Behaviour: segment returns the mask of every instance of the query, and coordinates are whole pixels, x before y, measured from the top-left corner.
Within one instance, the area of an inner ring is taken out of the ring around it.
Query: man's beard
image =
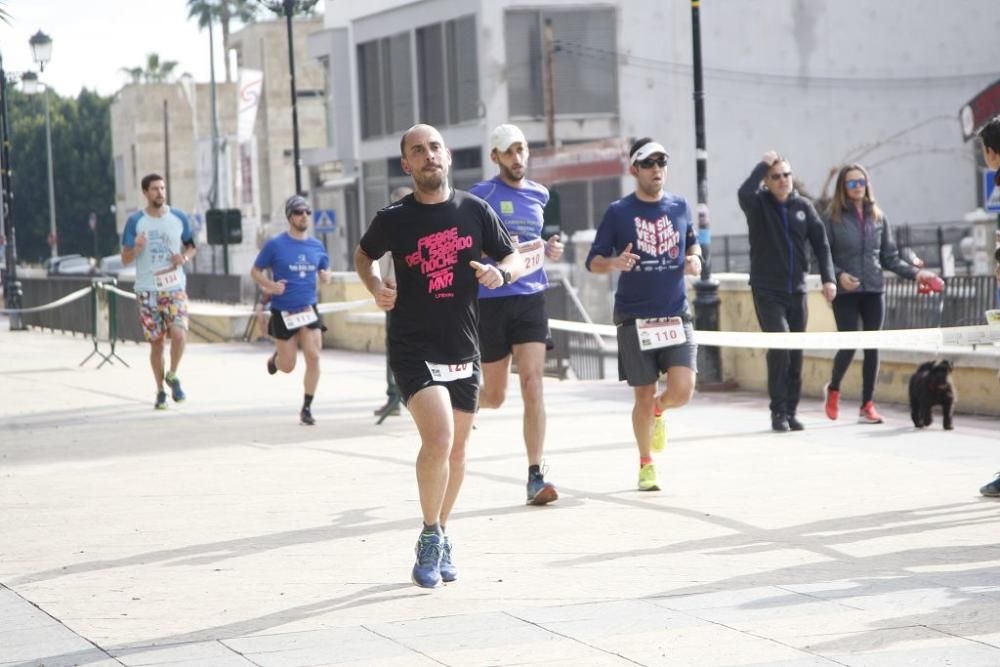
[[[516,181],[520,181],[524,179],[526,170],[522,167],[520,175],[518,175],[511,169],[507,167],[501,163],[499,166],[502,176],[507,180]]]
[[[447,181],[447,170],[442,166],[439,170],[428,172],[421,170],[413,172],[414,182],[418,189],[425,192],[432,192],[442,190],[444,185]]]

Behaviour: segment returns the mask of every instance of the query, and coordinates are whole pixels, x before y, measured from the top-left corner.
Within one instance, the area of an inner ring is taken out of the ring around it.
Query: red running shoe
[[[839,390],[830,389],[828,382],[824,387],[825,406],[825,411],[826,415],[830,420],[834,420],[838,419],[839,413],[839,404],[840,394]]]
[[[861,406],[858,421],[859,423],[880,424],[884,421],[881,415],[876,410],[872,401],[868,401]]]

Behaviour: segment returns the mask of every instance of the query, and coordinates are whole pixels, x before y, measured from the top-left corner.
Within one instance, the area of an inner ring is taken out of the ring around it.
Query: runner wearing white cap
[[[523,404],[523,433],[529,466],[526,494],[528,504],[545,505],[559,498],[555,486],[545,480],[542,464],[546,426],[543,391],[543,374],[547,339],[549,334],[545,303],[548,281],[543,265],[546,259],[555,261],[562,257],[563,245],[558,234],[542,240],[543,211],[549,199],[547,187],[525,178],[529,155],[528,143],[520,129],[512,124],[501,124],[490,135],[491,160],[498,166],[499,174],[490,180],[476,184],[469,191],[488,202],[516,242],[525,261],[526,273],[515,283],[492,290],[481,287],[479,291],[480,307],[479,331],[483,374],[483,385],[479,406],[483,408],[499,408],[505,401],[512,361],[516,363]]]
[[[639,454],[639,491],[654,491],[660,488],[652,453],[663,449],[666,436],[662,410],[684,406],[693,394],[697,369],[697,350],[686,293],[684,274],[699,275],[701,270],[701,254],[692,221],[691,210],[685,198],[664,191],[669,156],[663,145],[646,137],[634,142],[630,150],[630,172],[636,180],[636,192],[610,204],[602,220],[585,263],[589,271],[600,274],[620,271],[614,306],[614,321],[617,326],[619,378],[627,381],[634,391],[632,423]],[[666,376],[666,390],[657,397],[656,392],[658,378],[664,372]]]

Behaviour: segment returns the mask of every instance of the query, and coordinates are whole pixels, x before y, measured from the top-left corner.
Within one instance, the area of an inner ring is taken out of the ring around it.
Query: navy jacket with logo
[[[750,287],[792,293],[806,292],[805,280],[809,270],[806,242],[810,242],[819,265],[818,269],[823,282],[835,282],[833,263],[824,225],[811,202],[794,191],[783,204],[778,202],[770,192],[760,187],[760,183],[770,168],[765,162],[759,162],[738,190],[739,203],[747,218],[751,259]]]

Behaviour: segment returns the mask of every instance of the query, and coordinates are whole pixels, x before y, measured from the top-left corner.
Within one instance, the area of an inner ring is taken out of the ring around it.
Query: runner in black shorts
[[[445,528],[464,478],[465,453],[478,400],[479,352],[477,330],[479,284],[494,289],[519,278],[524,265],[503,225],[487,204],[467,193],[451,189],[447,180],[452,157],[437,129],[427,125],[416,125],[405,132],[401,141],[402,169],[413,178],[414,192],[378,212],[361,241],[354,258],[358,274],[380,308],[393,311],[388,334],[389,363],[422,440],[415,467],[424,526],[417,543],[412,579],[420,587],[434,587],[443,582],[458,578]],[[383,281],[374,263],[387,252],[392,255],[396,279]],[[499,262],[498,266],[480,264],[484,252]]]
[[[613,316],[617,327],[620,378],[633,387],[635,400],[632,415],[632,424],[640,456],[639,491],[660,490],[652,453],[663,450],[666,440],[666,425],[661,411],[685,405],[693,395],[696,371],[696,346],[689,315],[684,274],[699,275],[701,270],[700,250],[692,224],[690,208],[685,198],[663,191],[668,155],[663,146],[649,138],[641,138],[630,149],[630,172],[636,180],[636,192],[611,204],[605,213],[586,261],[588,270],[601,274],[620,270]],[[666,373],[666,391],[656,397],[657,380],[661,373]]]
[[[329,268],[329,258],[323,244],[308,235],[311,211],[307,199],[295,194],[286,201],[285,211],[289,224],[288,231],[268,241],[261,250],[251,270],[251,276],[264,292],[271,295],[269,333],[275,338],[276,350],[267,360],[267,370],[272,375],[280,371],[290,373],[296,366],[297,348],[301,347],[306,366],[304,377],[304,396],[299,421],[306,425],[316,424],[311,409],[320,375],[320,353],[322,346],[322,333],[325,329],[317,309],[317,278],[328,284],[332,278]],[[271,279],[265,274],[269,270]]]
[[[543,376],[548,328],[544,296],[548,281],[543,265],[545,260],[559,260],[564,248],[557,234],[545,241],[541,238],[544,208],[550,198],[547,188],[524,177],[529,155],[527,140],[519,128],[507,123],[494,129],[490,136],[491,160],[499,167],[499,174],[492,179],[473,186],[470,191],[490,204],[518,245],[526,266],[525,275],[515,283],[495,290],[480,289],[480,315],[479,330],[484,376],[481,404],[483,408],[497,408],[504,404],[512,363],[516,363],[524,409],[523,430],[529,466],[526,489],[528,504],[544,505],[559,498],[555,486],[544,479],[542,467],[546,426],[543,391]]]

